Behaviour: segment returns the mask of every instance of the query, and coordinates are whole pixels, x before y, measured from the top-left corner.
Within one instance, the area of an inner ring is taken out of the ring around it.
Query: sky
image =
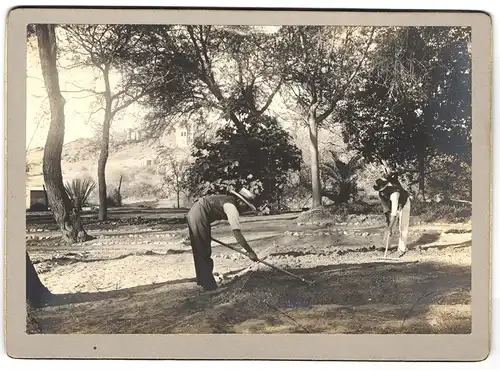
[[[97,109],[93,105],[95,97],[90,92],[84,92],[80,90],[92,88],[102,91],[101,82],[96,73],[90,69],[66,70],[59,67],[59,75],[61,92],[66,101],[65,108],[65,144],[80,138],[91,138],[93,134],[93,129],[103,118],[102,111],[94,115],[90,114]],[[50,120],[49,105],[42,75],[36,42],[32,42],[28,45],[27,66],[27,78],[26,145],[28,150],[33,148],[45,146]],[[114,120],[112,130],[123,131],[128,128],[136,127],[140,124],[141,118],[145,113],[137,104],[133,104]],[[117,83],[118,75],[113,75],[111,83]]]
[[[68,70],[59,66],[58,70],[61,92],[66,101],[65,108],[65,144],[81,138],[95,138],[99,124],[103,118],[103,111],[93,114],[100,106],[95,104],[95,95],[81,90],[90,89],[100,91],[104,89],[103,82],[99,72],[89,68],[84,69],[80,68]],[[32,39],[28,44],[27,67],[27,91],[26,144],[27,150],[40,147],[44,147],[48,132],[50,120],[50,109],[41,69],[36,39]],[[147,112],[137,104],[132,104],[127,109],[116,116],[112,124],[111,133],[122,133],[129,128],[139,128],[142,119]],[[268,113],[277,117],[285,128],[289,127],[296,119],[287,107],[283,105],[279,93],[274,98]],[[63,66],[71,65],[71,61],[67,55],[60,53],[58,63]],[[260,32],[275,33],[280,27],[268,26],[257,27]],[[110,75],[112,87],[119,81],[119,74]],[[59,48],[64,48],[64,37],[58,37]]]

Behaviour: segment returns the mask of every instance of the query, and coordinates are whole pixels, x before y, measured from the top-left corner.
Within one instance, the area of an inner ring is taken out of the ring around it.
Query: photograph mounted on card
[[[7,18],[6,297],[7,353],[14,358],[101,358],[352,360],[435,360],[478,361],[488,357],[490,336],[491,72],[491,18],[482,12],[329,11],[257,9],[105,9],[15,8]]]

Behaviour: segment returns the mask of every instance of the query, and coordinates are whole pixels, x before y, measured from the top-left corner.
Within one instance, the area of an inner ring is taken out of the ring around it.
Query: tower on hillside
[[[139,141],[142,137],[141,131],[138,129],[127,129],[127,142]]]
[[[169,131],[164,134],[160,139],[163,146],[182,149],[189,149],[193,143],[194,139],[194,135],[188,124],[183,124],[181,125],[177,125]]]

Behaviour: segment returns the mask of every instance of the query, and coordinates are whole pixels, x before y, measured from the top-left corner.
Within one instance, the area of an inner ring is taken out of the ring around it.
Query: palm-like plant
[[[322,173],[325,185],[324,195],[333,201],[338,204],[345,203],[354,198],[357,193],[357,187],[358,171],[362,169],[363,165],[362,157],[359,155],[355,155],[346,162],[343,162],[333,150],[329,150],[332,160],[322,165]]]
[[[67,182],[65,185],[65,189],[72,202],[74,207],[77,211],[81,211],[84,206],[88,204],[88,200],[90,196],[94,190],[97,183],[88,178],[85,179],[75,179],[70,183]]]

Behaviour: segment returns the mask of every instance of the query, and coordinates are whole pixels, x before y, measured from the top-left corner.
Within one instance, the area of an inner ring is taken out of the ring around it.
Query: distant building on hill
[[[194,141],[194,132],[187,124],[183,124],[170,130],[166,132],[160,137],[160,141],[161,145],[167,147],[183,149],[189,149]]]
[[[192,144],[194,140],[194,130],[191,130],[185,122],[183,124],[169,130],[159,137],[159,141],[162,146],[180,148],[189,148]],[[146,137],[142,129],[138,128],[134,128],[125,130],[125,135],[120,134],[122,140],[129,143],[141,141],[145,139]]]
[[[140,141],[143,135],[140,129],[127,129],[126,132],[126,140],[127,142]]]

